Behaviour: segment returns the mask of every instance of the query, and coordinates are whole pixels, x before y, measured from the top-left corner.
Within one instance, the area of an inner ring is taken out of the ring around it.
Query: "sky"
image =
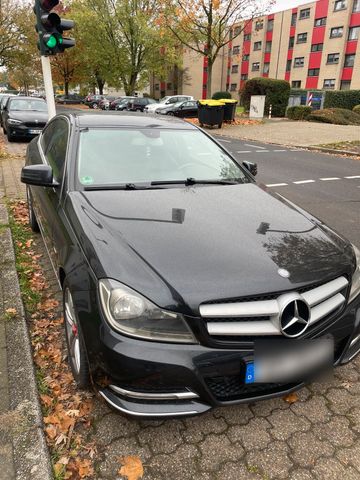
[[[314,1],[315,0],[276,0],[276,4],[273,6],[272,11],[276,12],[288,9],[300,5]]]

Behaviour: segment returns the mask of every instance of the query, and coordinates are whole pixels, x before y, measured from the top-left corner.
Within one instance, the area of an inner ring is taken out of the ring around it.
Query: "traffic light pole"
[[[56,114],[55,102],[54,95],[52,79],[50,59],[46,56],[41,56],[42,69],[43,73],[43,77],[47,104],[48,108],[49,120],[55,116]]]

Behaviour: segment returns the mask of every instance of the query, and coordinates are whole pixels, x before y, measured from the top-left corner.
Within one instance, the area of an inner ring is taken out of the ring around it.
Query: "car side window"
[[[52,136],[54,132],[54,123],[56,122],[52,122],[46,126],[43,131],[41,137],[41,146],[44,153],[44,155],[46,151],[51,140]]]
[[[58,182],[61,182],[63,177],[68,140],[68,134],[69,130],[68,125],[66,121],[62,119],[58,119],[53,122],[53,133],[49,143],[45,151],[45,155],[47,160],[49,164],[52,168],[54,177]]]

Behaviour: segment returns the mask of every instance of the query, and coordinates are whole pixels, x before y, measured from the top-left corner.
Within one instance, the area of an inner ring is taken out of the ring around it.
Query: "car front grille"
[[[295,292],[288,292],[274,296],[269,295],[237,301],[228,301],[220,303],[208,303],[200,306],[200,315],[206,323],[207,331],[211,338],[222,340],[227,338],[231,341],[242,340],[246,341],[265,336],[281,336],[280,319],[282,312],[282,304],[295,295],[301,300],[305,301],[311,309],[307,333],[321,321],[324,322],[335,314],[342,310],[346,302],[347,292],[349,283],[346,277],[342,276],[327,283],[303,288]]]
[[[39,129],[43,129],[45,126],[46,122],[37,122],[39,123],[33,122],[25,122],[24,125],[29,128]]]

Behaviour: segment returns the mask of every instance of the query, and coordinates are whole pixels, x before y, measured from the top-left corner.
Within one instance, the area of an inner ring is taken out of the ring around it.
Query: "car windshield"
[[[159,100],[159,103],[164,103],[171,97],[168,96],[166,96],[164,97]]]
[[[38,100],[32,99],[33,100],[21,99],[11,100],[9,107],[9,111],[39,111],[46,112],[47,110],[47,105],[45,101]]]
[[[150,128],[138,129],[118,129],[94,128],[81,131],[78,152],[78,179],[83,186],[134,184],[149,184],[157,182],[196,180],[226,181],[240,183],[246,183],[250,181],[236,162],[219,146],[199,130],[182,130]]]

